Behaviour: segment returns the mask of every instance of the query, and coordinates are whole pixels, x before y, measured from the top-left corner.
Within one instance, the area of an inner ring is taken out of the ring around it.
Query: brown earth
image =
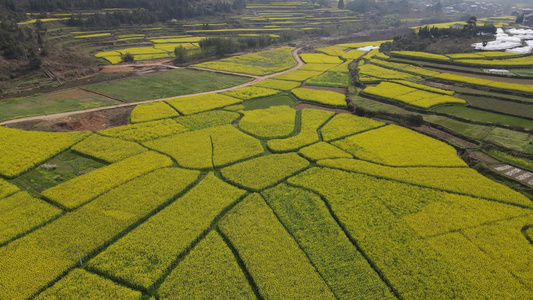
[[[25,130],[42,131],[66,132],[69,131],[92,131],[94,132],[108,128],[129,124],[129,115],[135,106],[129,106],[127,107],[122,107],[102,110],[94,112],[89,112],[63,116],[55,119],[31,120],[10,124],[6,127],[16,128]]]
[[[129,115],[135,106],[139,104],[155,102],[195,95],[201,95],[215,93],[232,90],[248,86],[262,81],[274,76],[282,74],[298,69],[304,64],[298,55],[299,48],[293,51],[292,55],[297,63],[296,66],[281,72],[259,77],[252,81],[236,86],[219,90],[204,92],[188,95],[150,100],[130,103],[123,103],[112,106],[95,108],[40,116],[34,116],[0,122],[0,125],[28,130],[53,131],[91,130],[95,131],[110,127],[118,126],[128,124],[129,120]],[[95,114],[104,112],[108,110],[111,117],[106,120]]]
[[[467,153],[472,160],[477,161],[484,162],[488,164],[488,165],[501,164],[501,162],[482,152],[478,151],[467,151]]]
[[[427,125],[421,125],[423,126],[415,127],[410,127],[410,128],[436,137],[442,140],[447,141],[452,144],[454,144],[462,148],[469,149],[474,149],[478,146],[477,145],[471,142],[465,140],[453,135],[441,130],[431,127]]]

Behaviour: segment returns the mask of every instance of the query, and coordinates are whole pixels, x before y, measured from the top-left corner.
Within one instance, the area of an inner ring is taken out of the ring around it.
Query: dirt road
[[[85,113],[96,112],[115,108],[119,108],[135,106],[139,104],[149,103],[162,101],[172,99],[192,96],[209,94],[222,92],[237,89],[244,87],[249,86],[275,76],[299,69],[304,63],[298,55],[298,51],[302,48],[298,48],[292,51],[292,55],[297,63],[296,66],[281,72],[263,76],[256,76],[245,74],[205,69],[214,72],[218,72],[240,76],[243,76],[255,78],[254,80],[237,86],[218,90],[185,95],[172,97],[148,100],[136,102],[120,104],[95,108],[74,111],[38,116],[27,117],[0,122],[0,125],[5,125],[28,121],[47,120],[54,120],[52,119],[67,117],[73,115]]]

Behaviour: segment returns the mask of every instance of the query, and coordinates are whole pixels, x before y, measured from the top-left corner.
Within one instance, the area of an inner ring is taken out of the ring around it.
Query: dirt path
[[[495,172],[501,175],[508,177],[517,181],[524,185],[529,186],[527,187],[533,188],[533,173],[513,166],[511,165],[499,163],[494,165],[489,165],[489,168]]]
[[[468,156],[472,159],[480,161],[485,162],[490,169],[494,172],[503,176],[511,179],[531,188],[533,188],[533,173],[505,163],[499,161],[480,151],[468,151]]]
[[[423,125],[418,127],[409,127],[413,130],[419,131],[430,135],[435,136],[442,140],[444,140],[451,144],[459,146],[465,149],[475,149],[478,145],[460,138],[456,136],[446,132],[427,125]]]
[[[135,106],[139,104],[150,103],[185,97],[223,92],[249,86],[275,76],[289,72],[300,68],[304,63],[298,55],[298,51],[302,48],[298,48],[292,51],[292,55],[297,63],[295,66],[287,70],[264,76],[256,76],[233,73],[233,75],[243,76],[255,78],[254,80],[240,85],[228,88],[212,91],[198,93],[178,96],[156,99],[142,101],[101,107],[67,112],[46,115],[27,117],[0,122],[0,125],[5,125],[28,121],[45,120],[54,120],[52,119],[67,117],[73,115],[85,113],[96,112],[103,110]],[[213,69],[208,71],[214,71]],[[227,72],[231,74],[233,72]]]

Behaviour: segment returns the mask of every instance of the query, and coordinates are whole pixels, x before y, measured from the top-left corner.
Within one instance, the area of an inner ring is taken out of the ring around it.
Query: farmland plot
[[[297,150],[297,149],[315,142],[319,141],[318,129],[335,114],[325,111],[309,109],[303,109],[301,112],[301,119],[300,132],[295,136],[284,139],[270,140],[267,144],[270,149],[275,152],[285,152]]]
[[[239,127],[244,131],[254,136],[261,138],[276,138],[288,136],[292,133],[295,127],[297,112],[296,110],[287,106],[277,106],[266,109],[244,111],[245,115],[239,123]]]
[[[533,202],[522,194],[485,177],[468,167],[451,146],[397,125],[391,125],[358,116],[313,109],[296,110],[288,106],[246,110],[253,101],[217,94],[202,98],[178,98],[156,105],[141,106],[134,116],[136,123],[92,133],[61,133],[31,132],[2,128],[0,194],[0,299],[100,298],[104,299],[249,298],[392,299],[477,299],[526,298],[533,292],[530,242]],[[92,171],[30,195],[20,180],[33,168],[68,153],[104,161]],[[528,134],[499,128],[487,128],[490,139],[505,139],[527,148]],[[425,88],[418,83],[399,82],[399,89]],[[448,92],[426,87],[425,91],[444,96]]]
[[[439,93],[426,91],[421,89],[415,88],[409,86],[388,82],[381,82],[378,86],[365,88],[364,93],[369,95],[402,102],[416,107],[427,108],[442,104],[466,104],[465,100],[446,95]]]
[[[248,82],[251,79],[238,76],[187,69],[179,69],[145,76],[135,77],[114,81],[86,86],[88,90],[127,102],[132,102],[155,99],[172,97],[216,90],[227,88]]]
[[[342,94],[330,91],[318,90],[302,88],[297,88],[290,91],[294,96],[303,101],[307,101],[313,103],[321,104],[325,106],[336,107],[341,108],[345,108],[346,106],[345,96]]]
[[[228,71],[253,75],[266,75],[282,71],[290,68],[294,66],[295,62],[292,56],[292,52],[295,48],[287,47],[283,47],[275,49],[251,54],[242,55],[220,60],[215,62],[208,62],[195,65],[194,66],[216,70]]]

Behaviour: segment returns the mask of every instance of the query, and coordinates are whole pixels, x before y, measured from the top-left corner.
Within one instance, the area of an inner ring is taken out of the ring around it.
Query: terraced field
[[[445,55],[407,51],[391,51],[390,56],[381,53],[371,58],[365,55],[358,65],[358,81],[364,85],[369,85],[356,96],[351,98],[354,104],[368,110],[398,115],[421,115],[425,121],[481,143],[486,142],[495,143],[502,147],[519,151],[528,154],[533,154],[529,136],[533,127],[533,102],[531,102],[532,82],[529,78],[495,76],[484,72],[482,68],[492,68],[496,69],[511,65],[515,61],[527,61],[528,57],[523,57],[519,54],[502,52],[477,52],[473,54],[462,53]],[[478,62],[477,67],[466,69],[458,64],[465,58]]]
[[[464,94],[436,83],[466,80],[411,64],[389,61],[389,56],[362,49],[380,42],[335,45],[300,55],[306,65],[293,69],[292,48],[286,47],[198,65],[214,72],[185,69],[87,87],[91,91],[135,104],[129,124],[93,132],[39,132],[0,127],[0,299],[212,299],[528,299],[533,292],[533,249],[531,245],[532,199],[469,168],[452,146],[401,126],[333,110],[346,108],[350,99],[338,87],[350,86],[349,69],[357,68],[360,84],[374,83],[357,96],[380,110],[422,114],[427,121],[471,135],[473,139],[497,142],[526,153],[531,150],[531,135],[502,125],[529,126],[531,121],[516,113],[499,126],[482,124],[491,116],[477,116],[479,123],[467,128],[458,119],[475,116],[467,111],[482,105],[479,95],[471,96],[478,102],[470,104]],[[530,102],[517,100],[527,96],[529,86],[510,87],[518,98],[504,99],[493,93],[486,110],[508,100],[529,108]],[[204,74],[209,81],[197,85],[180,81],[189,74]],[[453,58],[404,52],[403,57],[446,61]],[[153,43],[196,43],[188,37],[169,37]],[[262,12],[257,18],[286,21],[282,13]],[[280,10],[301,8],[301,3],[280,4]],[[294,103],[314,104],[319,108],[294,109]],[[251,77],[221,74],[215,71],[243,73]],[[215,90],[230,87],[226,91],[205,93],[196,89]],[[523,159],[518,161],[527,169],[531,162]],[[513,158],[494,152],[510,163]]]
[[[522,297],[532,293],[531,245],[520,229],[533,223],[533,202],[524,196],[469,169],[450,146],[405,128],[347,114],[338,114],[312,109],[295,110],[287,106],[237,112],[222,108],[186,116],[167,113],[173,105],[163,108],[144,103],[133,112],[138,123],[93,133],[58,133],[30,132],[0,127],[1,156],[8,159],[0,169],[0,203],[2,215],[0,257],[0,298],[21,299],[30,297],[79,299],[87,297],[134,299],[153,296],[163,298],[312,298],[417,299],[438,295],[438,299]],[[14,183],[31,170],[55,167],[49,159],[65,151],[106,162],[65,182],[58,181],[40,192],[31,195]],[[236,117],[239,125],[229,125]]]

